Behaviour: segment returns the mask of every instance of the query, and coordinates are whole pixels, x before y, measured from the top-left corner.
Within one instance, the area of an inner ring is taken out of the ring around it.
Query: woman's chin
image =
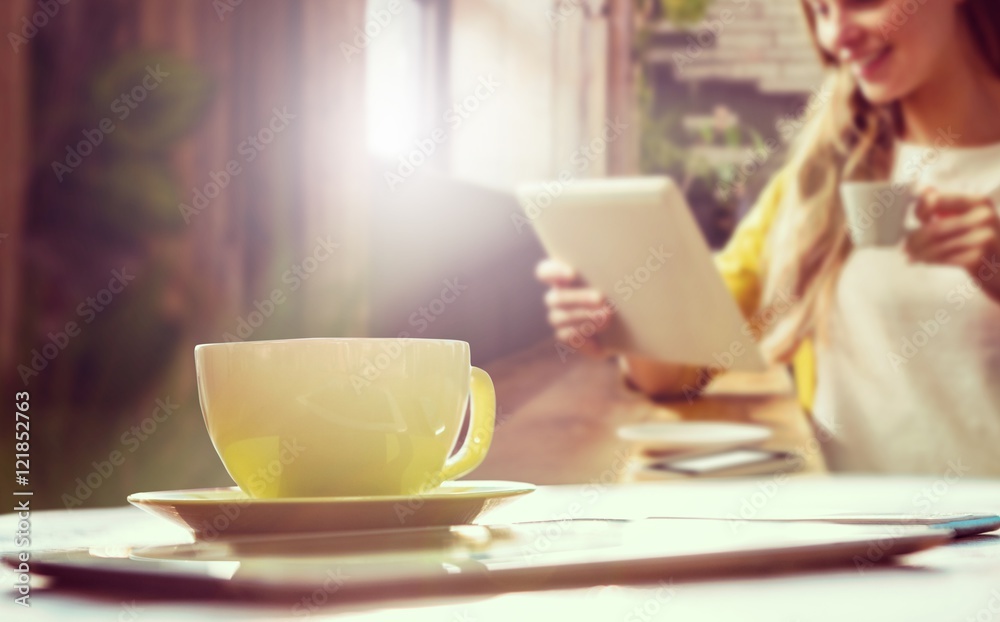
[[[859,87],[864,98],[870,103],[877,106],[886,105],[891,103],[901,98],[902,94],[899,89],[890,87],[889,85],[874,83],[867,83],[860,81]]]

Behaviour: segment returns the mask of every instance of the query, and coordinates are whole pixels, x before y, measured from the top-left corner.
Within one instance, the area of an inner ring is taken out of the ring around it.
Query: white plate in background
[[[719,422],[655,422],[624,426],[618,429],[618,435],[621,439],[635,443],[647,452],[664,453],[685,453],[718,451],[731,448],[753,446],[770,439],[773,433],[769,427],[759,425]]]

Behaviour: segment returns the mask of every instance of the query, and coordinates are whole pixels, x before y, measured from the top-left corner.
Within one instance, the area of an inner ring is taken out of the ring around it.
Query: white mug
[[[338,496],[416,495],[466,474],[482,462],[491,443],[495,412],[495,391],[487,373],[470,365],[470,345],[462,341],[426,339],[317,338],[196,345],[195,358],[200,401],[209,435],[225,467],[242,490],[254,498]],[[464,443],[450,456],[461,429],[471,393],[471,419]]]
[[[903,239],[905,231],[904,223],[909,210],[916,199],[916,193],[910,185],[897,182],[879,181],[850,181],[841,183],[840,193],[850,235],[855,247],[867,247],[894,246]]]

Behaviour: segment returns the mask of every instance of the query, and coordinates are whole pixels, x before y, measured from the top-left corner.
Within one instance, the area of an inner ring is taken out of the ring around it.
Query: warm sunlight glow
[[[369,150],[377,156],[394,157],[404,152],[416,138],[420,97],[419,54],[420,45],[419,16],[420,8],[414,0],[370,0],[364,30],[358,29],[352,45],[364,48],[367,78],[367,126]]]

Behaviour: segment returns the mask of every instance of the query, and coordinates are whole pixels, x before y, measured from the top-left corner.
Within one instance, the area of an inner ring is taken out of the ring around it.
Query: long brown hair
[[[801,1],[813,40],[823,62],[831,71],[808,120],[794,144],[786,169],[787,180],[778,217],[770,233],[761,308],[766,309],[783,299],[796,301],[771,327],[761,343],[773,360],[788,360],[803,340],[813,335],[823,338],[824,319],[832,302],[834,286],[852,245],[840,206],[839,187],[841,180],[858,178],[885,179],[891,174],[896,138],[901,128],[898,104],[877,106],[865,99],[851,73],[818,45],[814,18],[805,0]],[[977,48],[994,74],[1000,77],[1000,3],[996,0],[966,0],[960,7]]]

